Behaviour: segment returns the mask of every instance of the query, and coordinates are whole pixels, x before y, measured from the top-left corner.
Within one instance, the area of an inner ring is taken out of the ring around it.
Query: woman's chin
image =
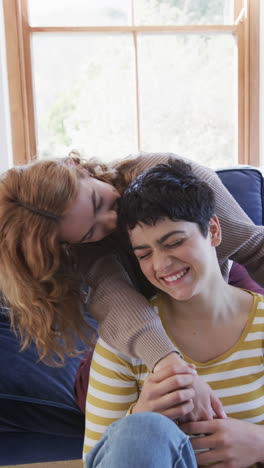
[[[193,293],[189,292],[190,293],[184,292],[174,292],[176,293],[171,292],[169,295],[174,299],[178,301],[183,301],[185,302],[193,298]]]
[[[194,285],[181,285],[183,286],[168,288],[164,288],[164,292],[165,292],[174,299],[178,301],[187,301],[193,298],[195,294],[195,289]]]

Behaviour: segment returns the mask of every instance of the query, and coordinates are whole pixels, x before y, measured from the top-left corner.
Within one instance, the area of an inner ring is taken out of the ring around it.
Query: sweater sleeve
[[[238,263],[244,265],[250,274],[259,284],[264,285],[264,227],[255,225],[250,219],[225,187],[215,172],[195,162],[180,157],[172,153],[146,153],[137,158],[138,163],[134,169],[134,177],[146,169],[161,163],[166,163],[170,157],[181,159],[190,164],[194,173],[208,184],[214,190],[216,201],[216,214],[219,219],[222,231],[222,240],[221,244],[217,249],[218,259],[223,275],[227,280],[229,271],[227,263],[228,259],[234,260]]]
[[[163,327],[159,317],[150,304],[132,285],[128,275],[115,257],[110,255],[97,261],[89,270],[86,276],[87,281],[91,289],[89,304],[89,312],[99,321],[99,335],[110,345],[126,355],[136,357],[140,357],[147,365],[149,369],[153,369],[156,363],[167,355],[176,350],[166,333]]]

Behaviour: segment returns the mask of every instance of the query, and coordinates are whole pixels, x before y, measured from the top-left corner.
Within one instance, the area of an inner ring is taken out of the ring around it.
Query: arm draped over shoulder
[[[99,322],[99,333],[107,343],[125,354],[142,358],[149,368],[153,369],[156,363],[175,349],[175,348],[163,329],[160,319],[149,303],[133,286],[128,275],[117,260],[112,256],[107,256],[94,263],[87,274],[87,281],[91,288],[91,297],[89,305],[90,312]],[[223,276],[227,279],[228,275],[227,259],[231,259],[245,266],[253,278],[262,285],[264,284],[264,227],[254,225],[225,187],[215,172],[192,161],[177,156],[171,153],[145,153],[136,158],[134,164],[130,165],[129,172],[126,178],[131,180],[144,170],[161,163],[166,163],[170,157],[183,159],[190,164],[194,173],[208,184],[214,191],[216,199],[216,213],[219,218],[222,230],[222,244],[216,249]]]

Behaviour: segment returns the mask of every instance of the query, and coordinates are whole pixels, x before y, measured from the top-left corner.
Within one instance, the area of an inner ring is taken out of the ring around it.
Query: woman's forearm
[[[89,312],[99,321],[99,332],[103,339],[110,345],[127,355],[142,358],[147,365],[151,370],[163,358],[175,350],[175,348],[163,328],[162,324],[158,315],[143,296],[137,292],[131,283],[127,274],[119,263],[111,255],[100,260],[92,267],[87,275],[87,279],[88,283],[91,287],[91,294],[89,304]]]

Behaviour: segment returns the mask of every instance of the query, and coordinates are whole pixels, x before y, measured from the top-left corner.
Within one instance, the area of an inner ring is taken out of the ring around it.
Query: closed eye
[[[180,240],[179,240],[172,242],[168,244],[166,244],[163,246],[170,248],[176,247],[181,245],[185,240],[186,239],[182,239]]]
[[[84,243],[91,242],[91,240],[94,234],[94,227],[92,227],[88,233],[83,237],[79,243]]]
[[[140,261],[145,259],[151,255],[151,251],[150,251],[143,253],[139,255],[137,255],[138,262],[139,261]]]

